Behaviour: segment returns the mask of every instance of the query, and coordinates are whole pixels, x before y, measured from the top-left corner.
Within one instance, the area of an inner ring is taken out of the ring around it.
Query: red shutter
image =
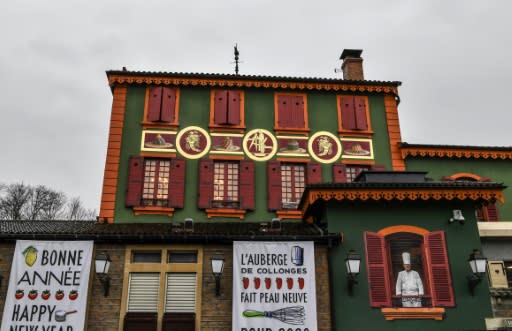
[[[356,118],[356,129],[361,130],[368,130],[367,116],[366,111],[366,107],[365,98],[363,97],[354,97],[355,116]]]
[[[254,196],[255,192],[254,185],[254,163],[251,161],[245,160],[240,162],[240,209],[253,210],[255,209],[255,201]]]
[[[267,195],[268,201],[268,209],[272,211],[279,210],[281,209],[282,196],[281,183],[281,169],[280,162],[276,161],[271,161],[267,163],[267,183],[268,197]]]
[[[218,90],[220,91],[215,91],[214,102],[214,123],[219,125],[224,124],[226,124],[228,120],[227,116],[228,102],[228,91],[226,90]]]
[[[138,156],[132,156],[129,160],[128,178],[126,195],[125,198],[125,205],[128,207],[139,206],[141,203],[142,192],[144,177],[144,161],[142,157]]]
[[[320,164],[318,163],[313,163],[311,162],[307,164],[307,174],[306,181],[307,179],[307,184],[318,184],[322,182],[322,169]]]
[[[178,208],[184,208],[185,180],[185,161],[182,159],[171,159],[169,183],[168,190],[169,207]]]
[[[278,126],[281,127],[289,127],[291,119],[290,118],[290,108],[292,101],[290,97],[291,96],[284,95],[280,95],[278,98],[278,110],[277,108],[278,116]]]
[[[365,232],[364,235],[368,277],[369,298],[371,307],[387,307],[391,306],[391,296],[388,271],[386,259],[385,240],[379,234],[371,232]]]
[[[497,207],[495,203],[489,203],[487,206],[488,221],[497,221],[499,220],[499,216]]]
[[[346,96],[345,96],[340,99],[341,105],[341,112],[342,128],[345,129],[349,130],[353,130],[357,128],[356,123],[356,121],[354,109],[354,97]]]
[[[333,182],[336,183],[343,183],[347,182],[346,165],[344,164],[334,164],[332,170],[333,168]]]
[[[167,87],[163,88],[162,104],[161,111],[161,121],[166,122],[174,122],[175,120],[176,98],[176,90],[172,88],[168,88]]]
[[[151,121],[159,121],[160,119],[161,108],[162,94],[162,87],[151,87],[150,89],[150,93],[148,105],[148,120]]]
[[[304,109],[304,98],[301,96],[290,96],[289,119],[289,127],[296,128],[305,128]]]
[[[211,203],[213,199],[213,187],[214,169],[214,165],[213,160],[201,159],[199,163],[199,187],[198,208],[202,209],[211,207]]]
[[[437,307],[442,306],[447,307],[451,307],[455,306],[454,296],[452,287],[452,283],[445,241],[444,231],[436,231],[428,234],[425,237],[427,243],[426,247],[426,251],[429,257],[428,261],[430,262],[430,278],[432,293],[432,306]]]
[[[240,123],[240,92],[238,91],[229,91],[228,94],[227,120],[226,122],[231,125],[239,125]]]

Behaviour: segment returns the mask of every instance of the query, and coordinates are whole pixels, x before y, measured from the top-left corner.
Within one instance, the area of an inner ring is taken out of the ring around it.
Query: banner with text
[[[84,329],[85,315],[87,304],[87,294],[93,248],[93,241],[33,241],[17,240],[15,249],[2,321],[1,331],[78,331]]]
[[[233,306],[232,331],[317,331],[317,326],[314,248],[314,242],[233,242]]]

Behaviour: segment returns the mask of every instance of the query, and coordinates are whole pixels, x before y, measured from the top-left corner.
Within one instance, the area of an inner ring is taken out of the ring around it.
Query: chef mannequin
[[[402,307],[421,307],[421,298],[424,294],[424,290],[422,282],[418,272],[411,269],[411,260],[410,253],[404,252],[402,255],[404,270],[399,272],[397,279],[396,286],[396,296],[402,296]]]

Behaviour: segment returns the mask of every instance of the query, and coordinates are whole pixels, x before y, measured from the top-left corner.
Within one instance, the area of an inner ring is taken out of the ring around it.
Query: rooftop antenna
[[[234,47],[235,65],[235,74],[238,75],[239,73],[239,52],[237,46],[237,44],[236,43]]]

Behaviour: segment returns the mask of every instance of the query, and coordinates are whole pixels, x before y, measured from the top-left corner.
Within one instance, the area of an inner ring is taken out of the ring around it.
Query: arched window
[[[404,269],[401,253],[405,251],[411,253],[411,264],[413,268],[419,275],[423,282],[424,292],[422,306],[441,307],[454,307],[455,303],[446,247],[444,231],[435,231],[431,232],[422,228],[403,225],[385,228],[377,232],[365,232],[364,236],[369,288],[370,306],[375,307],[386,307],[401,306],[401,301],[395,295],[395,286],[399,272]]]

